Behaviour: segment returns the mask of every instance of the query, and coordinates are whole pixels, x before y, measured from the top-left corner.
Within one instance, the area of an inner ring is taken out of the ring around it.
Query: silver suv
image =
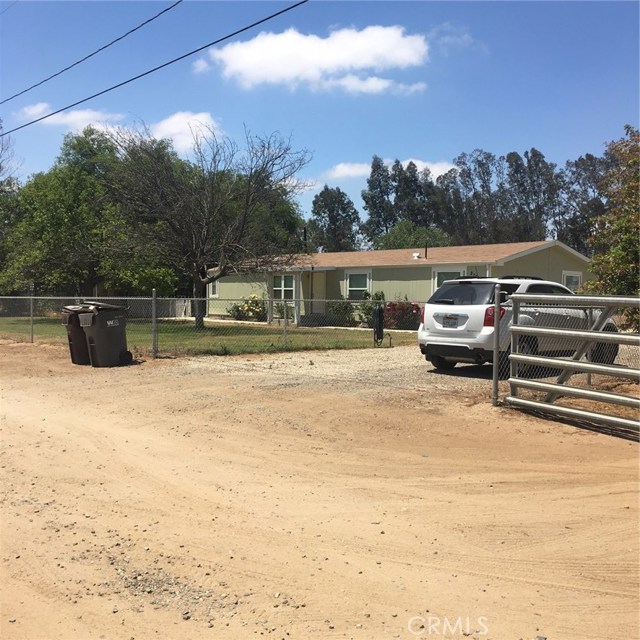
[[[500,338],[500,358],[506,360],[510,349],[510,328],[512,316],[510,296],[515,293],[573,296],[572,291],[560,284],[534,277],[506,276],[498,278],[462,278],[445,281],[429,299],[423,309],[418,332],[418,343],[422,354],[438,369],[451,369],[459,362],[481,364],[493,361],[493,350],[495,319],[495,285],[499,283],[501,287]],[[519,322],[536,326],[584,330],[590,328],[587,310],[575,307],[555,307],[548,305],[537,307],[529,303],[520,313]],[[527,338],[519,346],[521,351],[531,353],[572,354],[571,344],[565,339],[551,338],[541,339]],[[611,365],[617,355],[618,345],[599,343],[592,349],[591,360]],[[609,320],[604,327],[604,331],[617,331],[615,324]]]

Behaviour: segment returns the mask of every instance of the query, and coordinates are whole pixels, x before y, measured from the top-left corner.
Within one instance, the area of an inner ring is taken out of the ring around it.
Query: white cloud
[[[409,85],[398,83],[388,79],[372,76],[363,78],[350,74],[341,78],[329,79],[324,82],[324,88],[331,88],[336,87],[344,89],[347,93],[358,94],[358,93],[371,94],[380,94],[386,92],[390,92],[407,95],[422,91],[426,88],[426,84],[422,82]]]
[[[80,131],[90,125],[97,127],[105,127],[123,120],[125,116],[122,114],[87,109],[85,110],[77,110],[65,111],[51,116],[41,121],[41,124],[53,126],[63,126],[73,131]],[[37,119],[45,115],[51,111],[51,107],[48,103],[43,102],[25,106],[17,114],[18,118],[24,121],[29,121]]]
[[[466,49],[476,44],[473,38],[464,27],[457,26],[447,22],[436,27],[429,32],[428,37],[429,43],[445,55],[457,50]]]
[[[175,113],[161,121],[151,125],[150,129],[153,136],[159,139],[171,139],[175,149],[180,153],[186,153],[193,147],[194,141],[194,135],[200,130],[206,131],[207,130],[219,133],[220,129],[219,125],[209,113],[205,112],[196,113],[186,111]]]
[[[335,165],[327,171],[323,173],[323,179],[336,181],[357,178],[368,178],[371,170],[371,163],[351,163],[343,162]],[[401,163],[405,169],[409,162],[414,162],[419,172],[428,167],[433,180],[442,175],[443,175],[456,166],[448,162],[432,162],[411,158],[401,161]],[[384,159],[385,164],[391,169],[394,160]]]
[[[410,158],[401,162],[405,169],[409,162],[414,162],[419,172],[426,168],[430,171],[432,179],[435,180],[435,179],[451,170],[456,168],[454,164],[445,161],[435,162],[424,161],[422,160]],[[392,163],[388,161],[385,161],[390,167]]]
[[[360,30],[346,28],[333,31],[325,38],[312,34],[303,34],[292,28],[280,33],[262,32],[251,40],[229,44],[222,48],[209,50],[210,61],[221,65],[225,77],[234,79],[246,90],[261,84],[279,84],[294,89],[303,84],[315,90],[327,90],[338,88],[354,93],[379,93],[390,90],[406,93],[424,90],[424,83],[404,85],[392,79],[379,77],[381,72],[422,66],[428,60],[428,45],[424,35],[408,35],[401,26],[370,26]],[[194,67],[197,72],[203,72],[207,67],[198,61]]]
[[[197,74],[205,72],[210,69],[210,66],[206,60],[201,58],[197,60],[192,64],[193,71]]]
[[[324,82],[324,88],[331,88],[335,87],[344,89],[346,92],[356,94],[356,93],[375,94],[385,93],[393,84],[391,80],[372,76],[363,78],[350,74],[341,78],[329,79]]]
[[[32,105],[28,105],[20,110],[17,115],[22,120],[30,120],[35,119],[44,115],[51,110],[50,105],[45,102],[40,102]]]
[[[328,179],[338,180],[348,178],[360,178],[369,176],[371,169],[371,165],[366,163],[338,163],[322,175]]]

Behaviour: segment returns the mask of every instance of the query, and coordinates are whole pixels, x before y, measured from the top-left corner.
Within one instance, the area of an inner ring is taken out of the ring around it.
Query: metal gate
[[[510,299],[513,309],[509,361],[508,394],[501,399],[505,405],[537,412],[569,420],[635,440],[640,439],[640,398],[638,393],[640,378],[640,334],[627,329],[629,313],[638,313],[640,305],[638,298],[593,296],[513,294]],[[498,366],[494,370],[494,389],[498,388]]]

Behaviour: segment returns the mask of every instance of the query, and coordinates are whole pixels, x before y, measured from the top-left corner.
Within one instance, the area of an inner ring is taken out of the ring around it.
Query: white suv
[[[498,278],[461,278],[445,281],[429,299],[423,309],[418,334],[418,343],[422,354],[438,369],[451,369],[459,362],[481,364],[493,361],[495,314],[495,285],[500,283],[502,303],[500,315],[500,356],[506,360],[510,349],[510,328],[512,316],[510,296],[515,293],[573,296],[572,291],[560,284],[534,277],[507,276]],[[585,330],[590,328],[588,311],[577,307],[555,307],[548,305],[537,306],[528,303],[520,312],[519,323],[533,326]],[[520,351],[531,353],[571,354],[573,344],[566,339],[554,338],[537,339],[531,337],[521,339]],[[596,362],[611,364],[617,355],[618,344],[597,343],[591,352],[591,359]],[[604,331],[618,331],[615,325],[610,319],[604,326]]]

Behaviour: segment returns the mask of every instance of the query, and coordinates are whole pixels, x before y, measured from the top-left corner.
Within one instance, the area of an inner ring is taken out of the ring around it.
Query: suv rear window
[[[494,303],[494,296],[495,282],[475,282],[459,281],[444,284],[435,292],[427,302],[427,304],[475,305],[485,305]],[[501,284],[501,291],[509,295],[515,292],[518,288],[519,284]]]

